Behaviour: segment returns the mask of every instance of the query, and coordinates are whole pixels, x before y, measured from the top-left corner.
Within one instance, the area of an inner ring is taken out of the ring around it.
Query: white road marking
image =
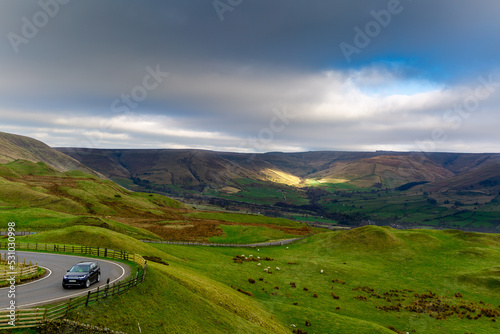
[[[90,291],[92,292],[97,291],[97,288],[94,289],[86,290],[82,292],[51,299],[40,301],[33,303],[23,304],[16,307],[24,307],[37,305],[50,303],[55,301],[67,299],[77,296],[81,296],[86,294]],[[121,264],[99,258],[97,258],[99,262],[100,261],[109,263],[117,266],[121,268],[122,272],[120,276],[109,283],[109,285],[121,279],[125,274],[126,270]],[[74,255],[69,255],[54,253],[36,252],[32,252],[20,250],[19,252],[40,254],[44,254],[62,256],[84,258],[94,260],[96,260],[96,258],[89,258],[84,256]],[[25,285],[33,283],[37,283],[50,276],[50,273],[48,276],[43,278],[43,279],[37,280],[33,282],[27,283]],[[97,287],[105,286],[107,284],[103,284]]]

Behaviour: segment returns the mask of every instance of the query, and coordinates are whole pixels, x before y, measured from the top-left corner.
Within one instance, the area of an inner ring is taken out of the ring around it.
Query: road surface
[[[104,286],[109,277],[111,284],[128,276],[131,270],[129,266],[120,262],[116,262],[106,259],[89,258],[84,256],[78,256],[36,252],[16,251],[16,255],[21,263],[25,257],[27,263],[30,261],[45,269],[46,273],[44,277],[32,282],[16,285],[15,294],[16,307],[34,307],[38,305],[60,301],[81,295],[87,294],[89,290],[93,291],[99,286]],[[63,289],[61,284],[64,273],[79,261],[97,261],[101,269],[101,281],[93,284],[88,289],[84,288],[77,288]],[[0,309],[6,309],[11,299],[8,297],[9,287],[0,288]],[[2,249],[0,253],[6,253]]]

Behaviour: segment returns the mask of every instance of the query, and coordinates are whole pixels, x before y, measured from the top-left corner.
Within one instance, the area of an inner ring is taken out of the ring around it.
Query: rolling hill
[[[500,307],[498,297],[500,286],[500,268],[497,263],[500,253],[500,237],[496,235],[456,231],[398,230],[386,227],[367,226],[355,229],[317,234],[285,247],[247,248],[211,247],[159,244],[141,244],[127,236],[120,236],[105,229],[77,227],[21,238],[30,242],[59,242],[67,240],[77,244],[86,244],[91,237],[104,246],[123,248],[137,247],[137,252],[156,256],[167,261],[169,266],[149,261],[147,279],[137,287],[120,296],[103,300],[88,307],[72,311],[67,315],[72,319],[130,333],[138,332],[137,326],[139,322],[144,333],[309,333],[468,333],[487,334],[499,332]],[[237,261],[244,256],[260,257],[260,261]]]
[[[240,243],[281,239],[312,233],[312,229],[292,220],[234,213],[198,211],[187,205],[159,194],[132,192],[110,181],[79,170],[66,170],[64,155],[58,156],[60,167],[41,161],[43,153],[53,154],[51,149],[26,139],[11,137],[0,152],[6,160],[0,165],[0,221],[16,221],[17,230],[36,230],[38,234],[15,238],[19,241],[42,243],[67,243],[129,250],[168,261],[168,266],[150,261],[145,282],[126,293],[68,313],[70,319],[129,332],[137,331],[139,322],[144,331],[183,333],[270,333],[311,332],[360,333],[499,332],[497,321],[500,316],[498,301],[500,240],[498,235],[464,232],[456,230],[396,230],[389,227],[370,226],[311,235],[286,247],[247,248],[211,247],[143,243],[136,239],[165,239]],[[241,154],[184,150],[92,150],[87,157],[97,167],[106,167],[109,176],[138,187],[157,182],[165,182],[174,187],[233,187],[239,191],[230,198],[257,202],[275,198],[277,211],[317,209],[323,214],[353,217],[353,213],[371,213],[383,218],[399,214],[401,221],[420,215],[422,219],[468,223],[480,216],[486,221],[497,219],[499,206],[496,194],[497,157],[493,155],[461,155],[445,154],[427,155],[419,162],[409,153],[310,152],[293,154],[273,153],[252,156]],[[464,204],[454,211],[442,202],[439,191],[459,194],[476,192],[489,198],[482,211],[462,208],[481,204]],[[390,173],[400,173],[398,184],[416,183],[405,191],[389,190]],[[257,257],[268,270],[251,261],[239,261],[244,253]],[[290,204],[306,200],[295,196],[307,194],[307,205]],[[81,149],[72,156],[84,160]]]
[[[81,184],[70,180],[70,175],[48,175],[78,169],[91,175],[109,179],[130,190],[161,193],[204,208],[221,208],[248,213],[262,214],[316,224],[342,224],[354,226],[373,222],[381,224],[442,226],[487,231],[499,230],[500,224],[499,202],[500,180],[500,154],[419,153],[413,152],[320,152],[248,154],[199,150],[151,149],[147,150],[59,148],[55,150],[36,140],[16,135],[2,134],[0,156],[4,164],[0,169],[7,183],[6,192],[23,182],[31,182],[19,198],[30,205],[58,205],[62,208],[71,208],[80,214],[99,214],[127,212],[124,217],[134,211],[133,206],[120,203],[110,207],[108,199],[93,200],[83,205],[74,199],[81,189],[65,192],[65,187]],[[167,221],[182,221],[171,226],[142,225],[164,238],[184,238],[192,234],[190,222],[170,211]],[[235,235],[231,227],[219,228],[216,221],[203,220],[203,224],[194,224],[200,238],[218,238],[220,234]],[[49,177],[55,177],[63,186],[46,186]],[[45,168],[40,162],[47,166],[46,174],[35,177],[36,169]],[[46,187],[42,196],[34,184]],[[284,237],[289,232],[281,231],[275,236]],[[141,209],[133,215],[140,217]],[[96,198],[94,194],[84,199]],[[62,193],[65,199],[57,199]]]
[[[437,192],[439,186],[446,190],[447,179],[453,179],[454,187],[467,186],[467,180],[457,177],[465,173],[473,175],[479,185],[491,178],[491,173],[500,162],[500,154],[466,154],[438,153],[422,154],[407,152],[317,152],[248,154],[195,150],[175,150],[171,149],[147,150],[117,150],[57,148],[57,150],[78,160],[87,166],[120,183],[126,180],[140,186],[140,181],[183,188],[208,186],[217,189],[230,186],[241,190],[241,186],[235,181],[239,179],[248,179],[302,187],[312,180],[324,183],[344,183],[362,187],[378,185],[389,188],[395,188],[404,184],[414,182],[435,182],[433,189]],[[489,165],[489,169],[481,168]]]
[[[70,148],[58,148],[59,151],[71,156],[127,188],[135,190],[145,190],[163,193],[193,204],[254,213],[261,213],[275,217],[283,217],[327,227],[336,224],[355,226],[373,223],[396,226],[426,226],[468,229],[478,231],[498,231],[500,227],[499,193],[500,189],[500,154],[434,153],[402,152],[320,152],[248,154],[197,150],[86,150]]]
[[[311,229],[298,222],[264,217],[255,217],[251,219],[239,214],[228,215],[200,212],[180,202],[159,194],[135,192],[128,190],[109,180],[102,178],[72,158],[66,156],[37,141],[24,137],[18,137],[14,135],[4,135],[0,153],[6,163],[0,164],[0,220],[5,221],[15,221],[17,230],[46,231],[66,228],[76,225],[99,227],[129,235],[139,239],[162,239],[206,242],[216,237],[219,243],[243,242],[247,239],[257,242],[292,238],[310,233]],[[81,170],[68,170],[72,168],[78,168]]]
[[[49,166],[59,171],[79,170],[87,173],[96,174],[95,172],[83,165],[77,160],[55,150],[42,142],[28,137],[1,132],[0,133],[0,164],[8,163],[19,159],[34,162],[44,162]]]

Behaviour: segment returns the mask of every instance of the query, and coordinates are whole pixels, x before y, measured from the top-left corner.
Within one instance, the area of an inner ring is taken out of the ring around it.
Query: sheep
[[[257,266],[261,266],[261,263],[258,263]]]
[[[260,256],[257,256],[257,259],[260,260]]]
[[[287,245],[286,249],[288,250],[289,249]]]
[[[254,256],[251,254],[250,253],[249,258],[252,258]]]
[[[324,272],[323,268],[320,272],[322,275]]]
[[[275,267],[277,268],[275,269],[279,271],[281,269],[279,267]]]
[[[257,252],[260,252],[260,249],[257,249]]]
[[[266,268],[262,271],[267,272],[268,272],[268,270],[270,269]]]

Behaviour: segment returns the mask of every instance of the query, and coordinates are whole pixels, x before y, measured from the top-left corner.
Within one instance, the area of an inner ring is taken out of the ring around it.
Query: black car
[[[62,284],[63,288],[67,288],[71,286],[89,287],[92,283],[99,282],[101,278],[101,274],[99,265],[97,262],[89,261],[87,262],[80,262],[75,265],[64,275]]]

